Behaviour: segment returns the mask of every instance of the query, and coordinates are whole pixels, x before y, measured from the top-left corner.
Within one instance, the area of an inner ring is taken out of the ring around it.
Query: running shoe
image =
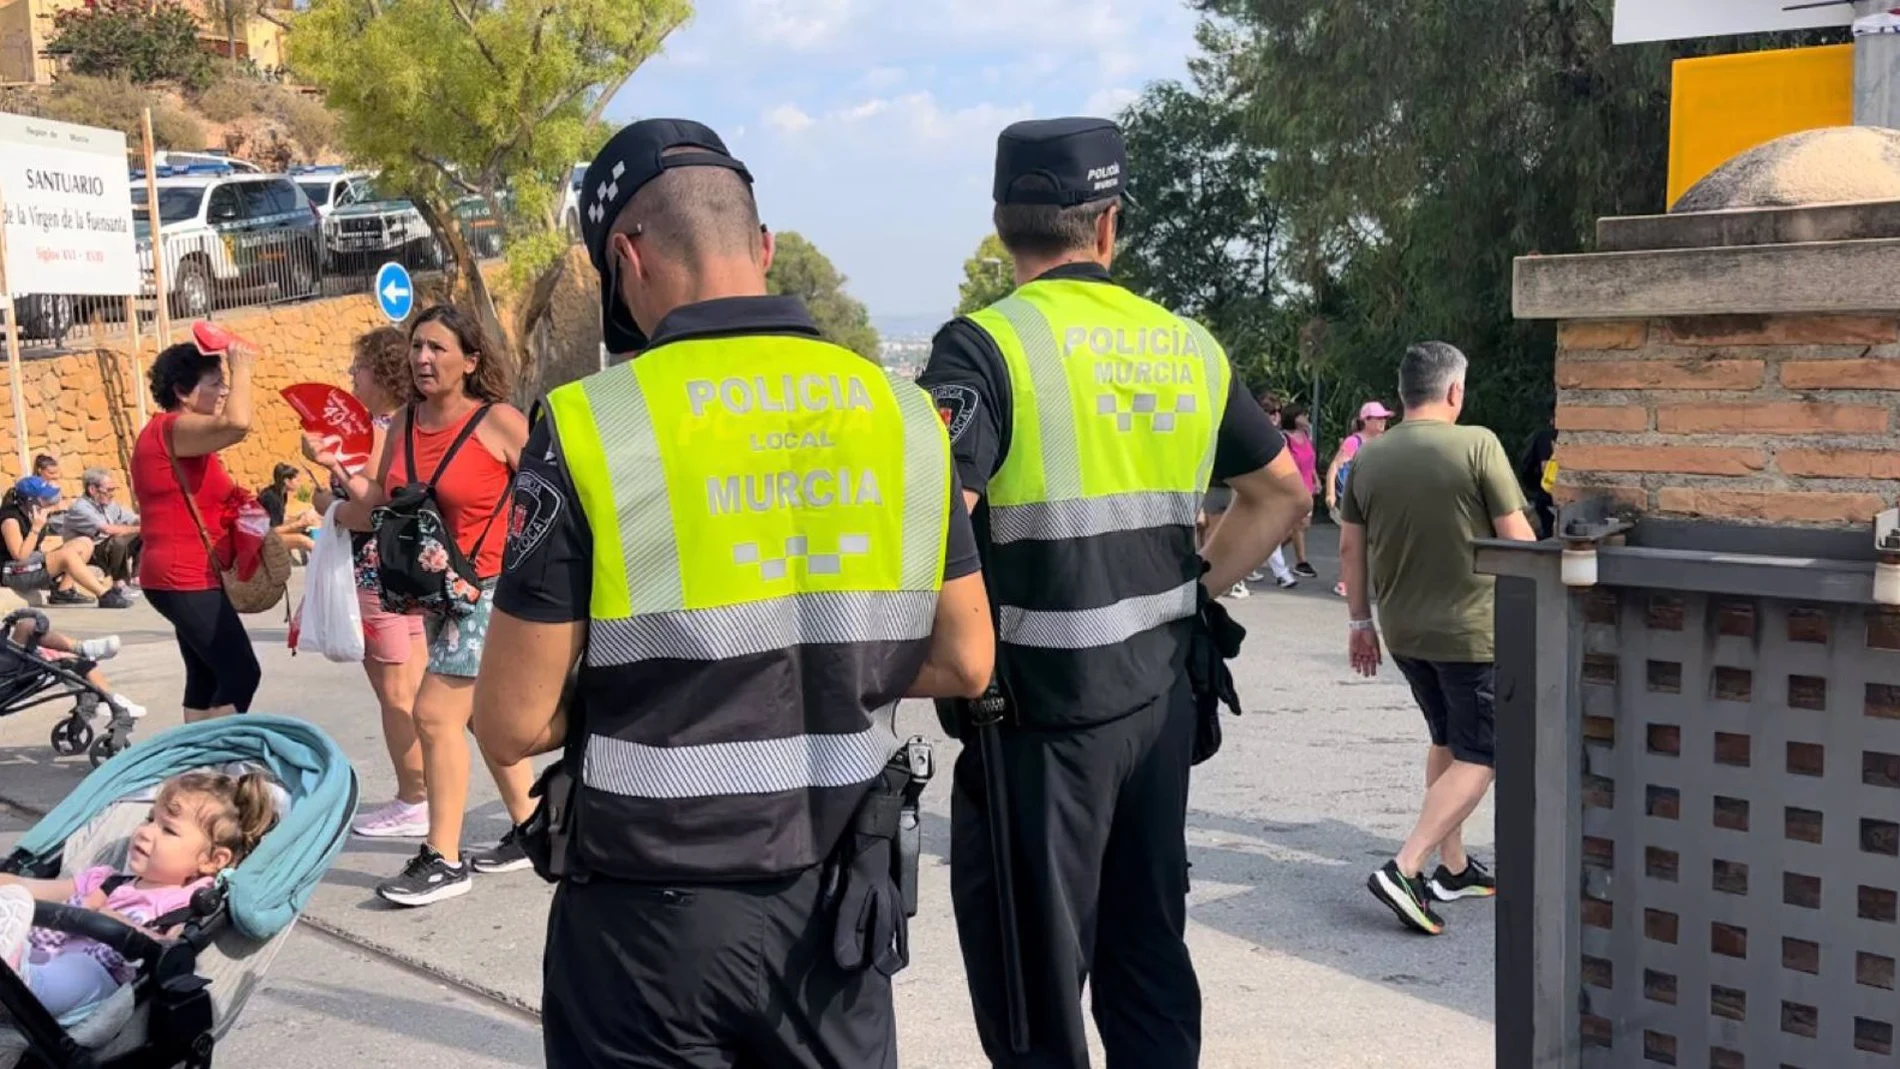
[[[1256,582],[1263,582],[1268,578],[1268,574],[1264,569],[1256,568],[1247,575],[1246,581],[1251,583]]]
[[[1277,585],[1280,589],[1292,589],[1298,586],[1298,580],[1290,575],[1275,580]]]
[[[1495,879],[1484,865],[1475,858],[1468,858],[1465,872],[1453,875],[1444,865],[1440,864],[1429,881],[1429,887],[1434,898],[1440,902],[1450,902],[1463,898],[1495,896],[1497,892]]]
[[[1234,585],[1228,592],[1226,596],[1232,599],[1244,599],[1251,596],[1251,592],[1245,582],[1241,582]]]
[[[1317,572],[1311,564],[1305,561],[1299,561],[1294,565],[1292,570],[1297,576],[1305,578],[1317,578]]]
[[[121,694],[114,694],[110,701],[115,710],[130,719],[143,719],[148,713],[147,708],[130,700]]]
[[[471,853],[468,864],[476,873],[488,875],[510,872],[530,867],[531,862],[519,841],[519,828],[511,828],[494,848]]]
[[[419,838],[427,835],[429,827],[429,810],[427,801],[411,803],[396,799],[360,815],[351,828],[356,835],[373,838]]]
[[[47,604],[61,606],[90,604],[92,600],[74,590],[55,590],[46,597]]]
[[[132,607],[132,601],[122,590],[114,588],[101,595],[96,606],[103,609],[126,609]]]
[[[82,657],[96,663],[108,660],[116,656],[121,651],[122,643],[119,635],[109,635],[80,641],[78,653]]]
[[[467,894],[472,886],[471,870],[466,863],[452,864],[433,848],[425,844],[398,875],[378,885],[375,892],[383,899],[399,906],[418,907]]]
[[[1444,922],[1432,909],[1427,899],[1428,893],[1425,882],[1421,877],[1407,877],[1401,873],[1395,861],[1389,861],[1380,869],[1375,871],[1367,880],[1367,887],[1375,897],[1388,906],[1404,925],[1424,934],[1437,936],[1445,930]]]

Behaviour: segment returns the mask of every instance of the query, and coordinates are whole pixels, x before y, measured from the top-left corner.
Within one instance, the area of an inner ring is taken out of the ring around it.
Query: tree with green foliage
[[[1009,295],[1015,288],[1013,259],[996,234],[992,233],[983,238],[973,255],[963,263],[964,279],[959,285],[959,299],[954,314],[960,316],[982,309]]]
[[[506,220],[511,274],[525,296],[516,307],[512,335],[523,366],[523,391],[542,389],[534,339],[564,270],[569,244],[557,216],[574,162],[592,156],[610,133],[600,119],[611,97],[691,14],[690,0],[496,0],[480,3],[470,0],[314,0],[292,20],[289,61],[299,76],[325,91],[327,105],[340,116],[339,141],[350,156],[381,171],[381,184],[407,194],[449,248],[457,265],[457,289],[492,331],[502,327],[495,305],[455,219],[454,205],[469,197],[479,197],[496,219]]]
[[[1553,394],[1551,326],[1517,322],[1511,315],[1511,263],[1519,254],[1574,251],[1589,244],[1597,217],[1663,209],[1671,61],[1682,56],[1839,39],[1839,33],[1622,46],[1610,43],[1613,0],[1537,0],[1501,5],[1491,0],[1335,0],[1194,0],[1204,16],[1192,87],[1152,90],[1130,110],[1132,188],[1142,194],[1161,172],[1162,194],[1128,215],[1132,230],[1171,233],[1165,257],[1129,265],[1148,288],[1189,298],[1206,288],[1210,320],[1230,290],[1260,284],[1265,299],[1247,305],[1247,319],[1260,329],[1260,374],[1269,382],[1295,380],[1316,369],[1345,402],[1392,395],[1398,358],[1409,343],[1433,337],[1459,345],[1472,357],[1471,419],[1493,426],[1509,444],[1542,425]],[[1204,212],[1195,197],[1168,198],[1182,171],[1205,170],[1209,152],[1247,154],[1242,174],[1258,168],[1259,184],[1241,183],[1256,207]],[[1231,282],[1237,248],[1263,256],[1266,275]],[[1229,340],[1239,327],[1210,323]]]
[[[870,322],[866,307],[844,290],[846,279],[816,246],[797,232],[786,231],[775,234],[775,252],[767,277],[768,292],[795,296],[801,299],[826,339],[875,361],[878,353],[879,335]]]
[[[62,9],[53,15],[53,32],[46,49],[48,55],[64,59],[73,73],[130,81],[138,86],[170,81],[192,89],[203,88],[212,78],[212,59],[199,44],[199,24],[195,14],[173,0],[99,0],[85,6]]]

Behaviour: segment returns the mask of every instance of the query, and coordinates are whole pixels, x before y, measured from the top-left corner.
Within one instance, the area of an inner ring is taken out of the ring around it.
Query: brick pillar
[[[1563,504],[1600,496],[1621,509],[1649,515],[1771,525],[1862,526],[1900,497],[1900,456],[1893,439],[1900,402],[1900,222],[1895,204],[1722,213],[1719,218],[1688,216],[1603,221],[1598,234],[1607,251],[1576,256],[1527,258],[1518,262],[1517,309],[1520,317],[1558,319],[1558,498]],[[1838,241],[1793,240],[1813,234],[1817,215],[1829,223]]]

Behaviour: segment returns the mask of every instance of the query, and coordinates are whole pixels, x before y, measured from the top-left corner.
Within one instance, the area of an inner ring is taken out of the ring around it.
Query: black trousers
[[[832,914],[821,905],[822,867],[792,877],[740,884],[663,886],[598,880],[561,883],[552,902],[544,964],[543,1028],[546,1065],[555,1069],[896,1069],[896,1037],[890,980],[873,970],[845,974],[832,960]]]
[[[988,832],[982,758],[970,739],[956,764],[952,803],[952,895],[980,1039],[995,1066],[1076,1069],[1089,1065],[1080,1000],[1085,979],[1110,1069],[1184,1069],[1198,1065],[1202,997],[1184,938],[1188,884],[1185,821],[1195,717],[1192,696],[1184,677],[1169,694],[1117,721],[1084,729],[1039,731],[1004,729],[1001,750],[1010,792],[1016,897],[1032,1048],[1026,1057],[1010,1052],[998,901]]]

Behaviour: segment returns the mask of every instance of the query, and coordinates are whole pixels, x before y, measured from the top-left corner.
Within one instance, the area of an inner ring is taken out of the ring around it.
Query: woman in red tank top
[[[342,523],[357,530],[371,530],[373,510],[388,501],[391,491],[441,472],[435,483],[435,499],[452,536],[483,582],[480,601],[469,615],[429,614],[425,619],[429,650],[428,671],[415,698],[414,719],[421,745],[429,815],[429,839],[399,875],[378,885],[377,894],[398,905],[418,906],[467,893],[471,871],[498,872],[528,867],[513,830],[493,849],[462,859],[460,845],[470,763],[468,737],[475,679],[480,663],[506,534],[512,478],[528,434],[527,419],[507,402],[513,373],[505,352],[485,339],[477,321],[450,306],[438,305],[421,312],[410,329],[410,359],[415,388],[408,404],[395,415],[381,447],[360,475],[350,476],[330,454],[318,458],[348,489],[350,500],[337,511]],[[506,767],[489,764],[513,823],[518,827],[531,813],[532,766],[526,760]],[[466,426],[480,420],[460,447],[453,446]]]
[[[222,521],[226,500],[238,489],[219,461],[218,452],[245,439],[252,422],[252,378],[256,354],[247,344],[237,343],[225,354],[204,354],[192,342],[167,347],[153,362],[149,376],[152,396],[160,410],[141,431],[132,453],[131,478],[141,520],[140,583],[151,605],[173,625],[185,665],[184,720],[191,722],[248,710],[262,675],[247,632],[225,592],[185,496],[195,504],[222,563],[229,564],[229,534]]]

